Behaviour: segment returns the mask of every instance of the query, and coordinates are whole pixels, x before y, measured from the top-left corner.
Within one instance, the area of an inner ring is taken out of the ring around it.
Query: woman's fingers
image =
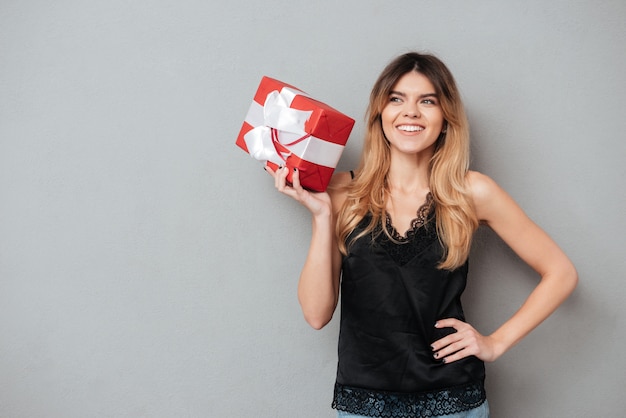
[[[308,191],[301,186],[299,177],[300,169],[291,169],[287,167],[279,167],[275,172],[271,167],[267,166],[265,168],[268,173],[273,176],[276,189],[282,193],[294,199],[307,208],[313,215],[325,213],[330,213],[332,204],[328,193],[322,192],[313,193]],[[290,170],[293,170],[291,184],[287,184],[287,177]]]
[[[275,185],[278,190],[282,192],[284,192],[286,187],[288,187],[286,182],[287,172],[288,170],[286,166],[282,166],[277,170],[275,180]]]
[[[460,332],[460,328],[462,328],[462,322],[454,319],[445,319],[437,322],[435,326],[437,328],[453,328],[456,332],[446,336],[435,342],[431,345],[434,353],[434,357],[448,363],[449,359],[445,359],[450,355],[464,348],[462,342],[463,336]]]
[[[273,177],[275,186],[279,191],[284,192],[288,186],[286,180],[288,172],[288,168],[285,166],[280,166],[274,171],[271,166],[265,164],[264,169]]]
[[[299,170],[296,168],[293,169],[292,180],[292,184],[295,190],[296,189],[297,190],[302,189],[299,178],[299,174],[300,174]]]
[[[493,361],[494,352],[490,337],[486,337],[477,332],[471,325],[459,320],[451,318],[437,321],[436,328],[454,328],[455,332],[433,343],[431,347],[434,353],[434,357],[446,363],[450,363],[473,355],[485,361]]]
[[[299,172],[295,168],[292,177],[292,185],[288,184],[287,179],[290,169],[286,166],[279,166],[275,172],[268,165],[264,168],[273,176],[275,188],[282,193],[287,195],[295,199],[300,202],[302,202],[305,196],[306,192],[301,186],[299,180]]]

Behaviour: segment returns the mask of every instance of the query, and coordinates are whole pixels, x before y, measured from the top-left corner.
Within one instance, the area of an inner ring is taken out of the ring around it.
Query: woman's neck
[[[390,192],[394,192],[402,194],[423,194],[429,190],[430,156],[412,155],[400,154],[402,155],[392,155],[390,169],[387,177],[387,181]]]

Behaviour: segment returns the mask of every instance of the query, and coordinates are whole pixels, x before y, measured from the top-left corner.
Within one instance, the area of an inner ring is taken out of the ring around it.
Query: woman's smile
[[[403,124],[396,127],[398,130],[409,133],[414,133],[423,131],[425,129],[424,126],[418,125]]]

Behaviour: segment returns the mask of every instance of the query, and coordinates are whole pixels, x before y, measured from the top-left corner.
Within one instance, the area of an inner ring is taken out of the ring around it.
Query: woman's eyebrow
[[[426,93],[418,96],[420,99],[428,97],[437,97],[437,94],[435,93]],[[392,91],[388,94],[391,95],[396,95],[401,97],[405,97],[408,96],[404,93],[399,91]]]

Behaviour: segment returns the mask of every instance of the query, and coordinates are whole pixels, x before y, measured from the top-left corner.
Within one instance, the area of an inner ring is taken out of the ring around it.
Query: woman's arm
[[[474,172],[470,172],[468,178],[478,219],[493,229],[511,248],[516,254],[540,275],[542,279],[517,312],[491,335],[483,336],[468,324],[454,319],[439,320],[436,327],[451,327],[458,331],[434,343],[435,357],[450,362],[472,355],[486,361],[494,361],[518,342],[549,316],[572,292],[578,283],[578,275],[572,263],[552,239],[528,217],[509,195],[487,176]]]
[[[268,172],[274,176],[276,188],[281,192],[293,198],[307,208],[312,213],[312,234],[309,250],[300,277],[298,287],[298,298],[306,321],[315,329],[321,329],[331,320],[338,302],[339,292],[341,257],[335,238],[335,229],[336,215],[345,198],[344,187],[339,187],[349,179],[349,173],[338,173],[334,175],[329,186],[329,192],[321,193],[315,193],[307,191],[300,186],[298,170],[293,173],[293,186],[286,184],[287,168],[278,169],[276,173],[267,167]]]

